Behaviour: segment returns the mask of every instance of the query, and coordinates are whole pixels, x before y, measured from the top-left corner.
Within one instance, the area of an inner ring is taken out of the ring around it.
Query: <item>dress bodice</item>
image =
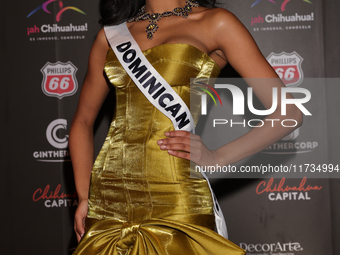
[[[148,60],[169,84],[174,87],[175,86],[188,85],[190,81],[190,78],[204,78],[217,77],[220,71],[219,67],[214,60],[209,57],[208,55],[192,45],[180,43],[176,43],[172,44],[162,44],[143,51],[144,54]],[[105,72],[110,81],[115,87],[120,88],[125,87],[130,81],[130,79],[119,62],[111,48],[110,48],[107,55],[105,66]]]
[[[200,107],[199,102],[195,105],[195,109],[191,109],[190,101],[196,93],[202,95],[202,90],[193,90],[193,84],[189,82],[191,78],[202,80],[217,77],[220,71],[219,66],[208,55],[192,45],[191,44],[165,44],[154,47],[144,51],[143,52],[146,57],[149,61],[160,74],[180,96],[190,109],[196,124],[198,120]],[[155,109],[147,100],[135,85],[120,64],[112,49],[110,49],[107,56],[105,67],[105,72],[109,80],[116,88],[116,92],[117,106],[128,98],[133,99],[128,103],[130,107],[128,116],[133,116],[136,121],[130,122],[130,128],[145,128],[143,119],[146,118],[147,123],[158,123],[157,118],[161,118],[161,123],[173,129],[172,124],[161,112],[157,112],[157,116],[151,119],[148,110]],[[201,88],[204,85],[194,85]],[[117,114],[119,114],[119,108],[117,108]],[[159,128],[154,125],[153,128]]]
[[[209,215],[212,219],[209,224],[213,224],[212,202],[209,188],[205,180],[190,178],[190,161],[169,155],[166,151],[161,150],[157,144],[158,139],[165,138],[164,133],[174,129],[171,121],[150,103],[126,73],[111,48],[108,52],[104,69],[109,80],[116,89],[116,105],[114,117],[104,144],[96,160],[92,171],[89,206],[89,218],[113,218],[128,221],[139,221],[151,218],[166,218],[177,219],[191,215]],[[164,44],[142,52],[153,66],[190,108],[190,99],[192,93],[190,85],[190,78],[204,78],[217,77],[220,71],[218,66],[207,54],[188,44]],[[190,109],[195,121],[197,121],[200,105]]]

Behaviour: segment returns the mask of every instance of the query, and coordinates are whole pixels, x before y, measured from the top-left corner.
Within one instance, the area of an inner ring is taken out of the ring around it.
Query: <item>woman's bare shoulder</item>
[[[218,50],[223,50],[226,46],[230,46],[234,47],[233,43],[233,39],[242,40],[248,37],[248,31],[233,13],[223,8],[202,8],[201,11],[199,26],[200,35],[200,39],[204,44],[209,52],[214,52]],[[219,55],[224,55],[223,59],[226,59],[226,52]],[[202,38],[202,34],[204,35]]]
[[[244,26],[242,24],[236,16],[231,12],[223,8],[207,8],[204,12],[204,14],[202,18],[204,21],[204,23],[212,29],[231,29],[236,28],[240,26]]]
[[[109,48],[109,46],[105,33],[104,28],[102,28],[97,34],[94,44],[99,44],[97,45],[103,47],[107,49]]]

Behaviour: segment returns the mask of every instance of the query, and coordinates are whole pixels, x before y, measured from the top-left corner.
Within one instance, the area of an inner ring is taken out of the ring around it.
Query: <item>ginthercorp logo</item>
[[[306,140],[308,141],[300,140],[296,140],[299,136],[301,131],[299,127],[291,133],[286,136],[279,141],[275,143],[268,147],[260,153],[267,154],[274,154],[278,155],[297,154],[313,152],[319,145],[318,141],[314,140]]]
[[[297,86],[301,84],[303,80],[304,74],[303,76],[303,71],[301,65],[303,58],[295,51],[291,53],[282,52],[280,53],[270,53],[270,54],[267,58],[267,60],[274,69],[286,86]]]
[[[67,193],[61,192],[61,184],[59,184],[54,188],[56,189],[51,189],[50,185],[46,185],[44,189],[43,188],[39,188],[34,191],[32,198],[34,202],[39,202],[43,201],[45,207],[50,208],[70,207],[74,207],[78,205],[77,196],[78,198],[76,191],[72,193]]]
[[[55,2],[57,1],[59,6],[59,9],[55,17],[57,22],[59,22],[61,19],[64,12],[69,10],[74,11],[75,11],[84,15],[86,15],[87,14],[78,8],[73,6],[68,6],[64,7],[63,1],[61,0],[48,0],[41,5],[36,8],[28,14],[27,18],[28,18],[40,10],[43,10],[45,13],[52,14],[48,9],[48,5],[53,2]]]
[[[281,139],[281,141],[290,141],[294,140],[299,136],[300,132],[300,128],[295,129],[293,132],[292,132]]]
[[[71,96],[77,92],[78,86],[76,75],[77,67],[70,62],[64,63],[58,61],[57,63],[53,63],[47,62],[41,70],[43,75],[42,88],[43,93],[48,96],[52,97],[56,97],[60,99],[66,96]]]
[[[264,1],[268,3],[269,2],[273,4],[276,4],[282,2],[281,5],[281,10],[282,12],[286,10],[286,5],[291,1],[289,0],[278,1],[270,0],[264,0]],[[252,8],[258,4],[259,3],[263,1],[263,0],[257,0],[251,5],[251,9]],[[306,3],[312,4],[312,2],[308,0],[301,0]]]
[[[297,253],[303,251],[303,248],[299,242],[289,242],[285,243],[277,242],[275,243],[260,243],[254,244],[240,243],[239,246],[245,250],[246,250],[247,254],[248,255],[282,255],[297,255],[300,253]]]
[[[58,137],[57,133],[60,129],[65,130],[67,129],[67,120],[63,119],[58,119],[53,121],[49,124],[49,125],[46,130],[46,137],[49,143],[54,147],[60,149],[64,149],[68,147],[68,135],[66,135],[63,137],[62,138]]]
[[[51,146],[59,150],[55,150],[35,151],[32,156],[38,161],[45,162],[59,162],[70,161],[68,146],[67,123],[67,119],[56,119],[50,123],[47,127],[46,132],[46,138]]]
[[[262,195],[267,194],[268,200],[273,201],[277,201],[300,200],[311,200],[311,193],[321,190],[323,186],[311,185],[307,184],[307,177],[304,177],[298,185],[292,185],[286,184],[286,180],[287,179],[283,178],[276,184],[273,177],[267,181],[262,181],[257,185],[256,192],[258,195]],[[299,171],[299,169],[296,170]]]
[[[281,87],[281,115],[286,116],[286,108],[288,104],[294,104],[299,108],[304,115],[312,115],[303,104],[309,102],[311,98],[311,94],[310,91],[304,88],[288,87]],[[276,125],[280,125],[283,127],[296,127],[298,124],[297,120],[293,119],[285,119],[281,120],[277,119],[267,119],[257,118],[259,119],[254,119],[239,121],[235,121],[232,119],[213,119],[213,127],[220,125],[228,125],[231,127],[248,127],[255,128],[262,127],[268,121],[273,128]],[[245,97],[243,91],[237,86],[230,84],[215,84],[213,88],[222,89],[227,89],[231,92],[233,100],[233,115],[245,115]],[[269,109],[261,110],[255,108],[253,102],[253,91],[252,87],[248,87],[247,92],[247,102],[248,110],[255,115],[262,116],[266,116],[271,114],[278,108],[278,88],[272,88],[272,105]],[[201,95],[201,115],[207,115],[207,104],[206,95]],[[299,93],[305,96],[304,97],[291,99],[286,97],[288,93]],[[270,80],[262,82],[271,82]]]

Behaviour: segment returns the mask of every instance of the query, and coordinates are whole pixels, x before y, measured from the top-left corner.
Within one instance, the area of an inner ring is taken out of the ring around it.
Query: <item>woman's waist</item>
[[[120,180],[117,179],[108,181],[102,181],[99,187],[91,184],[89,205],[90,211],[89,216],[101,218],[115,218],[127,221],[138,221],[150,218],[166,218],[179,219],[187,215],[191,215],[212,214],[213,210],[213,203],[209,188],[205,180],[199,179],[191,179],[184,181],[172,182],[174,181],[146,181],[130,178]]]

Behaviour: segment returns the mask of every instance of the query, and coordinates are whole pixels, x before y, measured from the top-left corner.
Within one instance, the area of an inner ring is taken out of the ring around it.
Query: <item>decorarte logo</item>
[[[261,243],[254,244],[240,243],[239,246],[245,250],[246,250],[247,254],[248,255],[295,255],[297,251],[298,252],[304,251],[303,250],[303,248],[299,242],[291,242],[285,243],[278,242],[274,243],[265,243],[259,244]]]
[[[41,9],[46,13],[51,14],[51,13],[47,8],[47,7],[50,3],[58,1],[59,5],[59,10],[57,14],[56,15],[56,21],[58,22],[61,20],[62,16],[63,13],[68,10],[72,10],[82,14],[85,15],[86,15],[86,13],[78,8],[71,6],[64,7],[63,1],[61,0],[48,0],[40,6],[39,6],[29,13],[27,17],[28,18],[34,14]]]
[[[286,10],[286,5],[292,0],[284,0],[281,5],[281,10],[282,12]],[[251,9],[252,8],[258,4],[259,3],[263,1],[261,0],[257,0],[251,5]],[[302,1],[307,3],[312,4],[312,2],[308,0],[302,0]],[[273,0],[268,0],[268,2],[270,2],[274,4],[275,4],[278,3]]]

